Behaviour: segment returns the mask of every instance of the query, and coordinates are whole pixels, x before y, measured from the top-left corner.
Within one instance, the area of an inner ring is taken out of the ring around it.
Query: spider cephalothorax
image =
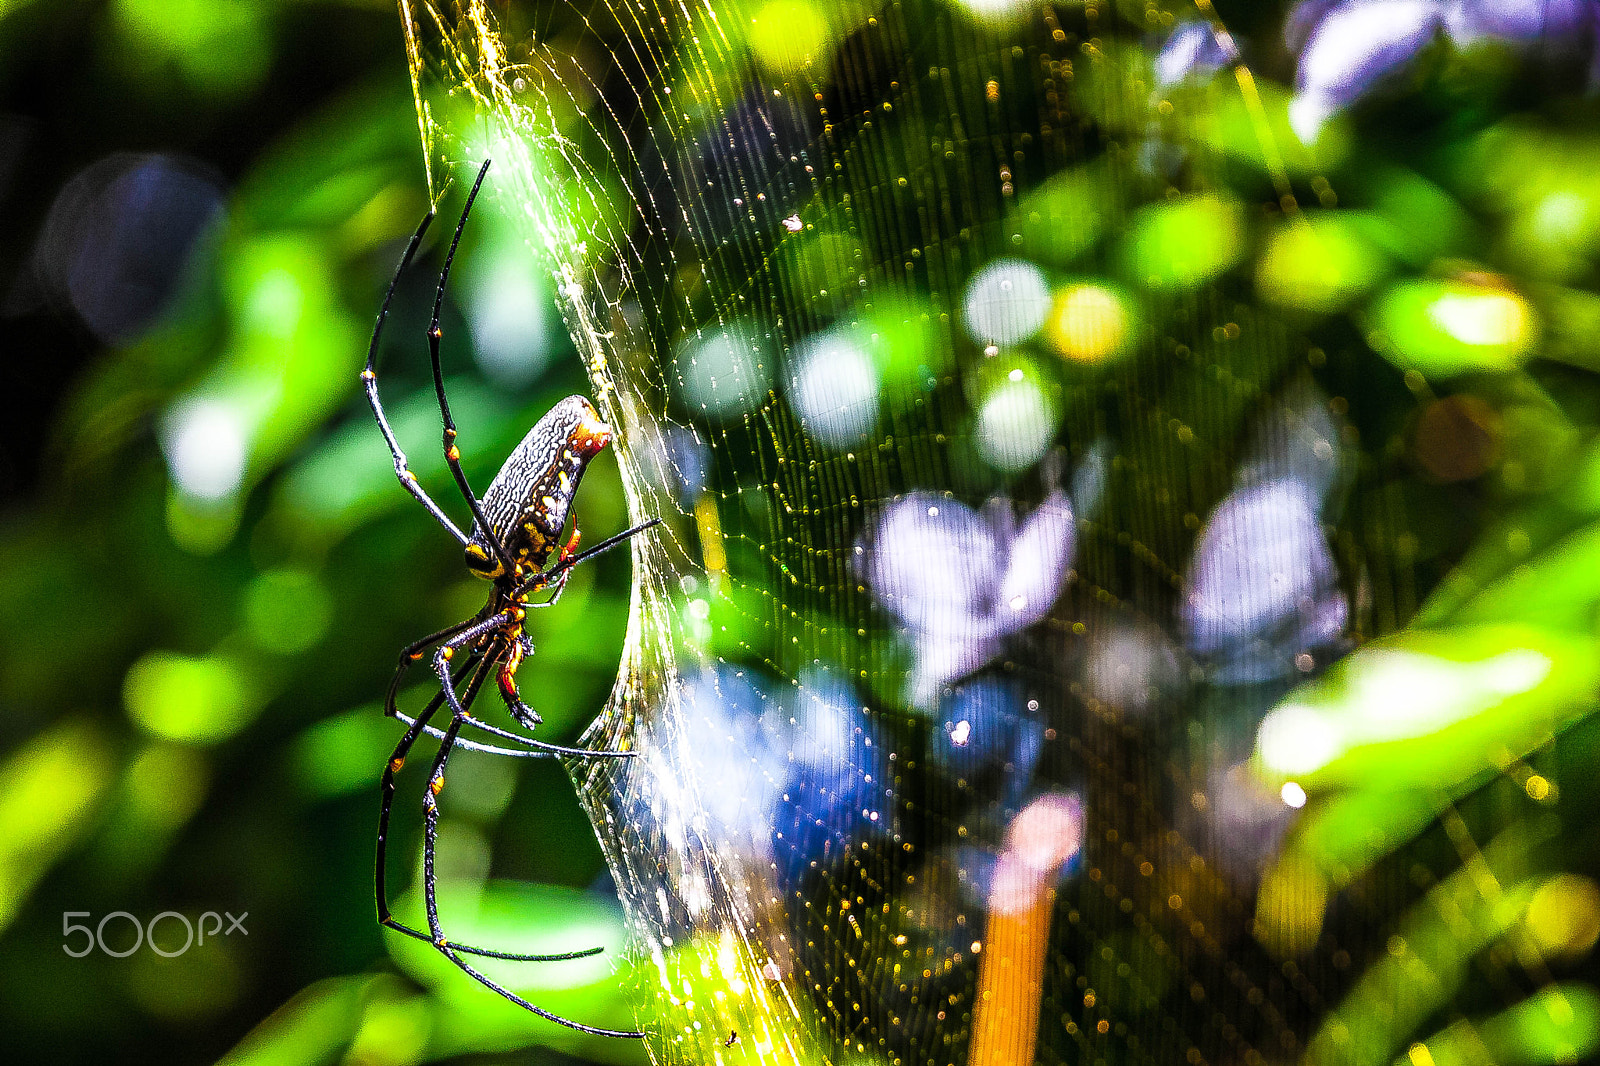
[[[470,712],[491,672],[512,721],[531,732],[542,720],[518,695],[516,672],[535,649],[523,628],[527,610],[556,603],[574,566],[656,524],[650,520],[577,554],[578,527],[562,542],[578,487],[588,463],[612,440],[612,431],[585,397],[568,396],[541,418],[512,452],[481,498],[473,493],[464,472],[441,369],[439,320],[451,262],[489,163],[485,161],[470,192],[440,274],[428,338],[434,386],[443,424],[443,447],[447,465],[474,518],[470,534],[462,531],[420,486],[386,418],[378,393],[376,361],[382,330],[398,279],[411,261],[434,216],[431,210],[412,236],[379,313],[362,379],[367,398],[389,449],[400,484],[459,542],[470,571],[493,582],[485,605],[475,616],[417,641],[403,650],[386,698],[386,712],[408,725],[383,772],[375,879],[379,922],[390,929],[428,942],[464,972],[514,1003],[562,1025],[597,1035],[641,1037],[643,1033],[598,1028],[571,1021],[529,1003],[474,969],[463,954],[520,961],[551,961],[589,956],[600,949],[552,955],[517,955],[455,943],[445,935],[438,912],[434,864],[439,808],[447,761],[456,747],[515,758],[631,756],[631,751],[597,751],[559,747],[476,719]],[[397,775],[423,732],[440,740],[424,794],[423,894],[427,920],[426,930],[402,924],[391,915],[386,888],[386,843]],[[410,665],[429,654],[440,690],[415,717],[400,712],[397,703],[398,688]],[[450,722],[443,730],[429,723],[442,708],[449,708]],[[459,734],[468,727],[496,742],[469,740]]]

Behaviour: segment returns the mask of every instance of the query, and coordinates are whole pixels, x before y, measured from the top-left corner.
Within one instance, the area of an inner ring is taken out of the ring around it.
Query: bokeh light
[[[207,398],[199,398],[179,404],[169,414],[164,425],[163,444],[173,482],[180,492],[199,501],[214,502],[226,499],[237,492],[243,480],[248,456],[248,429],[239,412],[228,402]]]
[[[168,305],[198,252],[223,215],[222,189],[205,168],[180,157],[118,153],[95,162],[68,181],[52,205],[34,252],[34,267],[44,285],[71,305],[90,329],[103,341],[126,344],[152,325]]]
[[[1130,339],[1132,319],[1127,299],[1112,288],[1094,283],[1068,285],[1057,291],[1050,319],[1049,339],[1065,358],[1086,362],[1095,362],[1115,355],[1122,351]]]
[[[830,331],[807,338],[791,354],[792,374],[789,395],[806,433],[826,447],[842,449],[864,441],[876,421],[879,395],[879,376],[876,364],[855,337],[844,332]]]
[[[277,569],[260,573],[245,592],[245,619],[249,630],[256,643],[265,650],[286,654],[300,652],[317,644],[328,630],[333,608],[331,595],[315,574],[291,569]]]
[[[1411,453],[1416,462],[1430,475],[1444,482],[1463,481],[1478,477],[1490,470],[1500,456],[1504,441],[1503,421],[1497,411],[1480,397],[1468,393],[1441,398],[1429,404],[1418,414],[1412,437]]]
[[[44,731],[9,753],[0,767],[8,786],[0,796],[0,812],[9,828],[0,838],[0,932],[10,924],[35,884],[88,830],[113,772],[107,736],[84,721],[69,719]]]
[[[176,741],[210,743],[232,735],[247,723],[256,709],[248,684],[236,663],[218,656],[194,657],[158,651],[146,654],[129,669],[124,684],[124,698],[130,719],[155,736]]]
[[[116,0],[112,7],[119,45],[119,61],[152,73],[175,69],[192,88],[205,92],[226,95],[241,94],[253,88],[266,75],[273,54],[269,42],[270,6],[255,0]]]
[[[769,0],[756,10],[747,33],[750,44],[761,66],[776,74],[791,74],[813,64],[827,61],[832,36],[827,10],[819,4],[803,0]]]
[[[1024,17],[1030,9],[1030,5],[1024,0],[958,0],[961,6],[983,21],[999,24],[1004,24],[1009,21]]]
[[[1387,267],[1384,259],[1362,232],[1360,218],[1320,216],[1282,223],[1269,237],[1257,265],[1256,285],[1263,298],[1280,304],[1325,313],[1344,309],[1371,290],[1381,279]]]
[[[485,250],[472,256],[458,267],[460,283],[464,291],[474,358],[495,383],[510,389],[525,388],[537,378],[550,357],[553,301],[548,280],[540,275],[533,252],[516,242],[490,240],[485,242]]]
[[[981,345],[1008,346],[1028,340],[1043,326],[1051,306],[1051,297],[1045,277],[1038,267],[1024,260],[1002,259],[991,263],[974,275],[967,285],[964,300],[965,322],[969,334]]]
[[[1542,954],[1548,957],[1567,958],[1581,957],[1591,951],[1600,939],[1600,886],[1590,877],[1562,873],[1540,886],[1529,901],[1526,921],[1529,932]]]
[[[749,413],[766,399],[772,376],[771,357],[757,327],[751,323],[734,323],[727,328],[713,330],[702,336],[688,339],[680,347],[675,361],[684,401],[693,410],[712,420],[727,420]]]
[[[1217,195],[1198,195],[1143,209],[1132,221],[1127,235],[1123,240],[1123,256],[1129,276],[1138,283],[1157,290],[1179,290],[1192,288],[1232,267],[1245,250],[1245,234],[1239,205]]]
[[[1438,280],[1421,280],[1398,283],[1382,295],[1374,311],[1374,321],[1381,333],[1377,345],[1401,367],[1444,377],[1475,371],[1502,371],[1518,367],[1530,354],[1538,338],[1537,315],[1522,296],[1503,288],[1469,282]]]
[[[1010,376],[990,389],[978,406],[975,429],[979,456],[995,467],[1006,472],[1017,472],[1028,468],[1039,460],[1050,446],[1059,424],[1060,412],[1034,376],[1019,373],[1014,379]]]

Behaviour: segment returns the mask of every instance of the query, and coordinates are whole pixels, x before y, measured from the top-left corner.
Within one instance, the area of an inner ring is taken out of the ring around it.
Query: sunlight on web
[[[1295,683],[1415,612],[1397,513],[1367,502],[1368,541],[1329,538],[1351,498],[1357,453],[1324,353],[1232,279],[1268,224],[1286,270],[1327,243],[1304,219],[1295,188],[1333,199],[1316,155],[1289,135],[1287,93],[1259,86],[1208,3],[845,2],[501,4],[401,0],[430,178],[492,156],[488,188],[550,271],[603,415],[613,423],[631,514],[667,520],[634,543],[635,599],[617,688],[584,742],[640,754],[571,767],[628,911],[642,1015],[657,1062],[972,1064],[1077,1061],[1115,1047],[1116,1061],[1286,1061],[1297,1058],[1344,979],[1346,926],[1322,926],[1328,887],[1275,868],[1260,899],[1295,902],[1294,925],[1251,903],[1307,792],[1251,764],[1257,727]],[[1362,280],[1300,281],[1262,282],[1284,304],[1326,311]],[[1275,767],[1312,767],[1293,714],[1279,709],[1269,740]]]
[[[1056,882],[1080,849],[1004,842],[1043,810],[1083,837],[1082,774],[1052,778],[1062,687],[1029,629],[1050,616],[1074,556],[1075,516],[1095,522],[1096,493],[1069,498],[1066,479],[1094,462],[1092,436],[1061,433],[1075,400],[1045,360],[1051,350],[1092,365],[1122,350],[1128,298],[1110,289],[1052,288],[1037,260],[1059,268],[1049,242],[1075,239],[1070,226],[1040,226],[1025,197],[1104,150],[1071,128],[1005,129],[1001,99],[1027,93],[1068,119],[1064,95],[1072,78],[1093,79],[1104,122],[1125,123],[1144,106],[1130,53],[1099,55],[1080,8],[1026,50],[1006,44],[1010,12],[921,9],[948,41],[906,9],[771,3],[744,8],[598,7],[511,27],[480,5],[407,7],[420,114],[430,146],[453,162],[493,156],[490,184],[558,278],[565,311],[607,417],[625,428],[618,442],[634,514],[677,516],[636,552],[638,594],[619,689],[588,742],[634,744],[640,759],[578,768],[635,928],[639,978],[656,1000],[656,1051],[667,1061],[943,1061],[971,1039],[977,1061],[1000,1061],[1033,1035],[1007,1013],[1038,1014],[1038,997],[1013,986],[1042,983]],[[1204,280],[1213,230],[1174,285]],[[954,370],[976,356],[977,396],[964,398]],[[633,217],[607,217],[608,193],[620,188]],[[993,77],[951,76],[955,61],[981,63]],[[1174,121],[1161,148],[1180,152],[1188,131]],[[1141,161],[1117,157],[1132,181],[1153,179]],[[1005,957],[1008,934],[1040,957]],[[855,76],[830,85],[832,64]]]

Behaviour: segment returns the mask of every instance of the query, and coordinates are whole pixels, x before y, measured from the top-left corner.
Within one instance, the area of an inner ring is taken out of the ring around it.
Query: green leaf
[[[1303,1061],[1309,1066],[1378,1066],[1392,1062],[1402,1044],[1427,1018],[1454,997],[1467,976],[1474,956],[1515,929],[1538,885],[1528,877],[1533,849],[1557,830],[1552,819],[1541,819],[1506,830],[1409,909],[1385,944],[1387,950],[1367,970],[1310,1041]],[[1493,892],[1484,892],[1485,883],[1496,886]]]
[[[301,991],[260,1023],[218,1062],[218,1066],[317,1066],[335,1061],[335,1057],[355,1036],[360,1022],[362,996],[375,978],[363,975],[332,978],[318,982]]]
[[[1526,300],[1513,291],[1494,287],[1439,279],[1419,279],[1395,284],[1380,300],[1374,312],[1375,333],[1369,338],[1376,348],[1400,368],[1443,378],[1476,371],[1505,372],[1520,366],[1533,351],[1538,332],[1536,315]]]
[[[1423,787],[1453,793],[1509,757],[1520,757],[1592,710],[1600,671],[1593,640],[1517,625],[1506,624],[1406,632],[1370,643],[1334,666],[1320,679],[1294,691],[1265,717],[1258,732],[1255,757],[1259,769],[1270,782],[1298,781],[1309,793],[1341,785],[1389,792]]]
[[[1483,1066],[1549,1066],[1579,1062],[1589,1057],[1600,1045],[1600,994],[1587,984],[1567,983],[1548,986],[1517,1005],[1488,1018],[1475,1021],[1463,1019],[1410,1048],[1407,1055],[1397,1061],[1397,1066]]]

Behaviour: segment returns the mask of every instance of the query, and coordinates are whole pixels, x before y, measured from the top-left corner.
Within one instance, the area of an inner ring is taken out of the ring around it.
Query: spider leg
[[[547,758],[561,755],[592,758],[630,758],[638,756],[636,751],[600,750],[568,747],[539,741],[489,724],[474,718],[464,724],[484,732],[527,747],[518,749],[460,739],[455,742],[455,746],[464,750],[517,758]],[[443,740],[446,731],[424,724],[423,731],[431,737]],[[396,717],[409,726],[416,720],[402,713]]]
[[[467,198],[450,244],[439,278],[431,323],[427,333],[434,384],[443,424],[442,441],[445,458],[459,489],[469,506],[476,522],[505,572],[514,573],[514,565],[499,537],[487,520],[479,500],[473,491],[460,464],[460,451],[455,442],[458,434],[449,406],[443,382],[440,352],[440,317],[450,271],[468,217],[490,165],[487,158],[482,165]]]
[[[468,749],[516,757],[550,757],[560,755],[578,758],[633,758],[638,753],[629,751],[584,749],[552,744],[496,727],[470,717],[464,724],[523,746],[526,750],[509,749],[458,739],[454,743]],[[515,681],[515,673],[522,659],[533,652],[532,640],[523,635],[504,650],[506,658],[500,668],[498,681],[502,698],[512,719],[531,732],[542,722],[542,717],[521,699]],[[424,723],[423,729],[443,740],[445,734]],[[501,653],[497,650],[492,657],[498,659]]]
[[[382,794],[375,866],[375,893],[380,924],[415,939],[433,942],[434,938],[426,932],[412,928],[394,919],[388,903],[386,882],[387,840],[393,801],[396,790],[395,778],[421,731],[419,723],[425,723],[438,709],[445,700],[442,692],[430,701],[398,744],[385,767],[382,779]],[[544,955],[521,955],[457,944],[453,948],[464,953],[516,961],[556,961],[593,955],[603,949],[590,949],[568,953]],[[461,703],[464,708],[470,708],[494,664],[492,659],[484,659],[474,656],[466,666],[473,671]]]
[[[450,707],[453,717],[443,736],[433,764],[424,798],[424,886],[425,906],[432,941],[437,950],[461,970],[504,998],[550,1021],[591,1035],[619,1037],[643,1038],[643,1032],[604,1029],[575,1022],[538,1007],[498,984],[468,964],[459,954],[463,949],[453,944],[444,936],[438,913],[434,859],[437,839],[438,797],[443,792],[445,768],[462,726],[471,719],[467,709],[455,694],[454,681],[449,665],[451,646],[447,644],[434,653],[433,664],[441,683],[441,693]]]
[[[397,703],[398,689],[411,664],[421,658],[425,650],[483,621],[488,608],[486,604],[484,611],[463,622],[442,629],[418,640],[404,648],[400,654],[396,670],[391,679],[385,698],[385,716],[404,720],[408,726],[413,722],[399,713]]]
[[[571,553],[579,537],[575,522],[573,535],[563,549],[558,565],[534,577],[518,591],[519,598],[542,588],[554,588],[554,594],[545,602],[525,604],[532,607],[549,607],[558,601],[565,587],[567,576],[573,567],[612,548],[661,522],[661,518],[653,518],[609,538],[581,553]],[[519,750],[458,739],[455,743],[466,749],[512,757],[546,757],[552,755],[566,755],[572,757],[634,757],[638,753],[631,751],[603,751],[550,744],[517,734],[471,719],[468,724],[482,731],[524,746],[530,750]],[[510,650],[507,667],[502,669],[500,680],[502,696],[512,717],[530,731],[543,721],[537,712],[520,699],[513,677],[521,659],[532,652],[531,644]],[[429,735],[442,739],[445,732],[423,725]],[[398,715],[410,725],[411,720]]]
[[[510,645],[498,673],[498,684],[502,699],[513,719],[530,731],[543,722],[542,716],[520,698],[515,676],[524,658],[533,655],[534,648],[531,638],[522,633]]]
[[[505,747],[457,738],[454,744],[465,749],[493,755],[506,755],[512,759],[549,759],[550,755],[570,755],[579,759],[629,759],[639,753],[630,751],[606,751],[550,744],[470,718],[466,724],[523,747]],[[564,550],[562,562],[536,576],[516,592],[519,598],[545,587],[555,587],[555,594],[543,603],[528,603],[528,607],[549,607],[561,597],[566,585],[566,577],[572,568],[661,523],[661,519],[651,519],[605,539],[588,550],[572,556]],[[384,712],[409,725],[415,725],[422,719],[422,730],[435,739],[445,739],[445,731],[427,724],[420,714],[416,720],[402,713],[395,704],[395,696],[406,668],[418,658],[418,653],[460,627],[453,627],[431,634],[405,648],[394,676],[389,685],[389,695],[384,703]],[[537,712],[518,698],[514,705],[507,699],[506,708],[515,720],[530,730],[542,720]],[[480,635],[498,624],[473,622],[463,626],[475,626],[473,631]]]
[[[575,556],[582,536],[577,517],[573,515],[572,532],[567,542],[562,548],[559,554],[559,561],[564,563]]]
[[[643,1039],[647,1034],[641,1031],[614,1030],[590,1026],[566,1019],[536,1006],[485,976],[456,955],[453,947],[443,946],[438,949],[461,970],[504,998],[525,1009],[558,1024],[592,1035],[610,1037]]]
[[[389,424],[379,396],[376,373],[376,364],[382,330],[400,277],[412,261],[423,237],[435,215],[431,208],[411,237],[388,289],[375,324],[364,369],[361,373],[361,379],[371,408],[393,458],[395,473],[402,487],[416,499],[444,529],[464,547],[471,542],[469,537],[461,531],[421,487],[408,467],[408,461]]]
[[[511,717],[531,732],[543,721],[541,716],[521,699],[515,678],[515,674],[523,658],[532,654],[533,649],[532,640],[523,635],[510,649],[500,668],[498,679],[501,697]],[[573,748],[550,744],[506,731],[495,729],[473,720],[471,724],[477,725],[485,730],[529,746],[542,753],[584,758],[634,757],[638,754],[633,751],[599,750]]]
[[[582,552],[568,556],[565,549],[557,565],[536,575],[518,589],[517,596],[524,597],[542,589],[554,587],[556,591],[550,600],[529,606],[548,606],[557,601],[565,584],[567,574],[576,566],[661,523],[662,519],[653,518],[612,536]]]
[[[589,553],[578,554],[577,547],[582,537],[577,518],[574,514],[571,534],[558,553],[557,564],[546,571],[535,575],[519,590],[519,594],[525,597],[534,591],[553,591],[546,600],[536,603],[525,603],[525,606],[541,608],[552,606],[560,599],[573,568],[583,558],[587,558]],[[547,580],[548,575],[556,575]],[[533,654],[530,646],[528,654]],[[613,542],[618,538],[610,538]]]

